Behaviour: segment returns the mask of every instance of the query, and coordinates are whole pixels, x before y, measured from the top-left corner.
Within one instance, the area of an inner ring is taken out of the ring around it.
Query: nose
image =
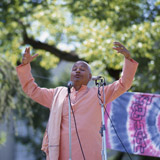
[[[80,71],[79,67],[78,69],[77,67],[76,73],[79,73]]]

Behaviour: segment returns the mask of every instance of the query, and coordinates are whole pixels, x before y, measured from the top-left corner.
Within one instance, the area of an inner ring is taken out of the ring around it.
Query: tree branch
[[[121,70],[120,70],[116,69],[118,70],[110,68],[106,68],[106,70],[109,74],[109,75],[115,79],[116,80],[118,80],[120,76],[120,73],[123,71]]]
[[[74,62],[81,60],[85,60],[80,58],[79,57],[79,56],[72,52],[70,52],[62,51],[53,46],[49,45],[49,44],[34,40],[33,38],[28,37],[27,33],[24,30],[23,39],[25,44],[29,44],[30,45],[34,48],[37,49],[41,49],[47,51],[56,56],[62,60],[64,60]]]
[[[75,62],[81,60],[88,62],[88,61],[85,60],[80,58],[79,57],[78,55],[72,52],[70,52],[62,51],[53,46],[49,45],[49,44],[34,40],[34,39],[29,37],[27,34],[26,29],[22,22],[19,22],[21,25],[23,29],[23,40],[25,44],[29,44],[30,45],[34,48],[37,49],[41,49],[47,51],[56,56],[62,60],[70,61],[71,62]],[[106,68],[106,70],[109,74],[111,76],[117,80],[119,79],[119,77],[121,70],[115,70],[111,68]]]

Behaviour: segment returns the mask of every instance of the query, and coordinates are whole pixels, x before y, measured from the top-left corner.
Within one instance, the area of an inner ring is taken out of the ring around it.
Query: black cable
[[[122,145],[124,149],[128,155],[128,156],[130,159],[131,160],[133,159],[130,157],[130,155],[126,149],[124,145],[117,132],[111,119],[105,107],[104,108],[105,111],[104,114],[107,113],[107,115],[115,132]],[[85,156],[84,155],[82,146],[80,140],[77,128],[75,117],[71,103],[70,102],[72,112],[73,114],[74,121],[76,130],[77,137],[80,145],[81,150],[84,160],[85,160]],[[46,79],[50,80],[50,78],[42,77],[44,76],[34,75],[34,77],[37,77],[42,79]],[[102,103],[103,101],[102,100],[98,95],[100,95],[100,91],[99,90],[101,86],[99,87],[98,88],[98,94],[97,95],[99,99]]]
[[[107,115],[115,132],[124,149],[128,156],[130,160],[132,160],[132,159],[126,148],[118,134],[118,133],[112,121],[112,120],[109,115],[105,106],[104,109],[105,110],[104,114],[107,113]],[[99,93],[97,95],[99,99],[101,102],[102,103],[103,102],[100,96],[101,96],[100,91],[97,92]],[[99,88],[98,86],[98,90],[100,89],[101,85]]]
[[[78,132],[76,121],[75,117],[71,103],[71,102],[70,100],[70,104],[73,116],[74,120],[75,127],[76,131],[76,133],[79,143],[83,157],[84,160],[85,160],[85,156],[83,150],[80,139]],[[70,96],[70,94],[67,95]]]

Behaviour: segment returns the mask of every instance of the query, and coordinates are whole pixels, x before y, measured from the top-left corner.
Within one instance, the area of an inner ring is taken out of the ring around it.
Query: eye
[[[86,70],[82,68],[79,70],[84,71]]]
[[[77,68],[73,68],[72,71],[76,71]]]

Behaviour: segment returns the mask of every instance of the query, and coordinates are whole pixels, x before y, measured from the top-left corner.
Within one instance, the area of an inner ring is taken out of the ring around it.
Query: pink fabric
[[[106,135],[107,139],[106,140],[108,149],[119,150],[117,151],[125,152],[124,147],[124,145],[129,154],[135,154],[145,156],[160,157],[160,101],[160,94],[141,93],[135,92],[126,92],[116,99],[107,105],[107,112],[109,112],[105,114],[105,118],[106,126],[108,126],[107,130],[106,131]],[[111,118],[118,135],[115,132],[113,128],[110,120]],[[110,119],[109,119],[108,115],[110,116]],[[120,141],[118,137],[122,140]],[[123,142],[123,147],[122,145]]]
[[[55,160],[56,159],[58,159],[59,155],[59,149],[60,135],[61,129],[60,131],[62,109],[63,107],[63,101],[64,97],[66,97],[68,93],[67,90],[67,88],[63,87],[58,87],[57,89],[56,87],[55,95],[53,99],[53,102],[52,107],[50,113],[50,115],[47,128],[47,137],[44,137],[44,140],[42,146],[42,150],[46,151],[43,149],[45,144],[45,147],[47,143],[47,158],[48,156],[50,160],[54,159],[52,158],[53,156]]]
[[[49,89],[37,87],[39,86],[34,82],[34,78],[32,77],[30,64],[26,64],[28,65],[19,65],[16,69],[18,76],[19,79],[23,90],[27,95],[35,101],[44,106],[48,108],[51,108],[54,94],[55,90],[53,89]]]
[[[101,110],[97,96],[97,87],[89,88],[83,85],[79,91],[75,91],[73,87],[71,94],[71,100],[76,120],[77,124],[78,131],[84,152],[86,159],[98,160],[101,159],[101,138],[99,132],[101,121]],[[60,116],[59,118],[60,126],[56,126],[60,128],[60,132],[57,137],[58,141],[60,135],[60,150],[56,157],[52,156],[47,159],[54,160],[64,160],[68,159],[69,155],[68,130],[68,99],[65,95],[60,93],[60,95],[56,96],[55,89],[46,89],[38,87],[34,81],[30,72],[31,69],[29,64],[24,66],[18,66],[17,69],[18,76],[22,85],[24,92],[34,100],[43,105],[49,108],[52,106],[53,113],[49,117],[54,117],[57,113],[62,115],[62,120]],[[129,61],[130,60],[125,59],[125,63],[123,69],[122,77],[117,81],[107,86],[105,86],[106,104],[110,102],[119,96],[123,93],[130,88],[133,79],[138,65],[138,63],[133,60]],[[72,160],[79,160],[83,159],[77,138],[75,130],[74,122],[72,116],[71,120],[72,120],[71,126],[72,130]],[[47,145],[47,137],[45,133],[43,144]],[[62,111],[58,111],[58,107],[53,107],[60,103]],[[51,130],[54,131],[50,119],[48,125],[51,126]],[[51,134],[57,134],[57,130]],[[54,97],[58,97],[53,102]],[[51,144],[54,145],[59,145],[59,144]]]

